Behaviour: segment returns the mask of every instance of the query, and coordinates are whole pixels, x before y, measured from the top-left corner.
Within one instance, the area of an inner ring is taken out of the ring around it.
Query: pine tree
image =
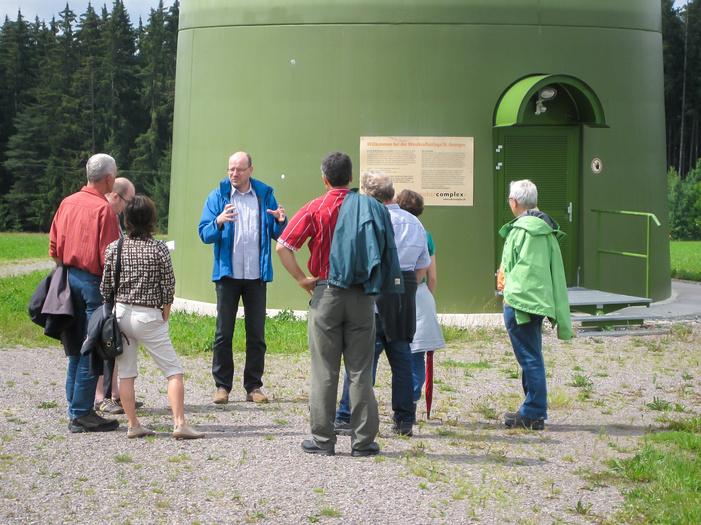
[[[157,205],[160,226],[167,224],[176,49],[179,3],[166,10],[162,4],[152,11],[146,26],[140,21],[138,31],[133,29],[122,0],[114,0],[111,11],[103,6],[99,15],[90,4],[79,20],[68,4],[49,24],[37,19],[29,25],[19,12],[17,22],[6,19],[0,31],[0,230],[48,231],[54,213],[62,199],[85,184],[85,161],[95,152],[105,152],[114,156],[122,173],[132,179],[139,191],[148,193]]]

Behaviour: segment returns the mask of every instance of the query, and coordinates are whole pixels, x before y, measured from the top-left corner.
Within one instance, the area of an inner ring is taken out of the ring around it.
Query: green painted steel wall
[[[656,213],[664,226],[653,232],[653,299],[663,299],[670,294],[666,189],[660,9],[658,0],[490,0],[429,2],[409,1],[279,1],[182,0],[178,53],[169,236],[177,242],[173,257],[179,297],[215,303],[214,287],[211,281],[212,247],[199,241],[197,226],[205,197],[226,175],[228,155],[242,149],[253,155],[254,176],[271,185],[290,215],[324,190],[319,170],[321,157],[329,151],[346,151],[358,165],[360,136],[474,136],[474,207],[428,207],[421,219],[436,241],[439,278],[437,297],[440,312],[456,313],[492,312],[500,306],[494,298],[495,221],[493,115],[501,94],[517,79],[534,74],[565,74],[586,82],[600,98],[609,128],[583,128],[581,159],[581,284],[593,286],[596,223],[590,208],[612,208]],[[268,307],[306,309],[308,298],[275,259],[275,281],[268,289]],[[633,263],[622,272],[620,265],[610,265],[606,277],[621,292],[644,295],[643,273]],[[613,242],[632,237],[636,226],[612,225],[607,234]],[[595,176],[588,167],[594,156],[604,160],[603,172]],[[307,262],[306,246],[297,256],[301,265]]]

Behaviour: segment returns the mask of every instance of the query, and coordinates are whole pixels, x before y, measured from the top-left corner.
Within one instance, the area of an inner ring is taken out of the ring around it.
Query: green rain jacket
[[[516,310],[516,318],[519,325],[530,321],[530,314],[548,317],[557,328],[558,339],[572,339],[571,319],[564,268],[559,243],[566,235],[555,221],[549,218],[555,227],[551,227],[545,220],[537,216],[524,214],[502,227],[498,233],[505,239],[502,262],[505,281],[504,294],[504,303]]]

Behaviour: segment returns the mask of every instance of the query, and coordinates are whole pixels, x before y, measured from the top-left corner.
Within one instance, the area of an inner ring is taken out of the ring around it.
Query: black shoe
[[[323,449],[319,447],[315,444],[313,440],[304,440],[301,445],[302,450],[307,453],[320,455],[331,456],[335,455],[335,451],[333,448],[329,449]]]
[[[339,420],[335,420],[334,425],[334,433],[337,435],[352,436],[352,427],[350,422]]]
[[[508,428],[523,428],[531,430],[544,430],[544,419],[533,419],[525,417],[520,414],[518,414],[516,418],[512,419],[505,419],[505,426]]]
[[[372,456],[376,455],[380,452],[380,448],[379,443],[373,442],[365,449],[358,450],[354,448],[350,454],[354,457],[361,457]]]
[[[413,436],[413,430],[412,432],[413,423],[405,422],[398,422],[396,420],[392,427],[392,432],[398,435],[409,437]]]
[[[518,412],[506,412],[504,415],[505,422],[507,420],[514,420],[521,416],[522,415]]]
[[[143,407],[144,405],[144,403],[140,401],[135,401],[135,409],[139,409]],[[119,407],[123,407],[121,400],[121,398],[117,398],[119,399],[114,399],[114,401]]]
[[[69,429],[72,433],[93,432],[103,432],[115,430],[119,427],[119,421],[117,420],[103,418],[95,413],[93,409],[85,416],[73,419],[69,424]]]

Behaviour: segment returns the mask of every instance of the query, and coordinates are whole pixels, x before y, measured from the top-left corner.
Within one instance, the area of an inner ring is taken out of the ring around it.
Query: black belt
[[[328,285],[329,283],[328,279],[320,279],[315,282],[315,286],[319,286]]]

